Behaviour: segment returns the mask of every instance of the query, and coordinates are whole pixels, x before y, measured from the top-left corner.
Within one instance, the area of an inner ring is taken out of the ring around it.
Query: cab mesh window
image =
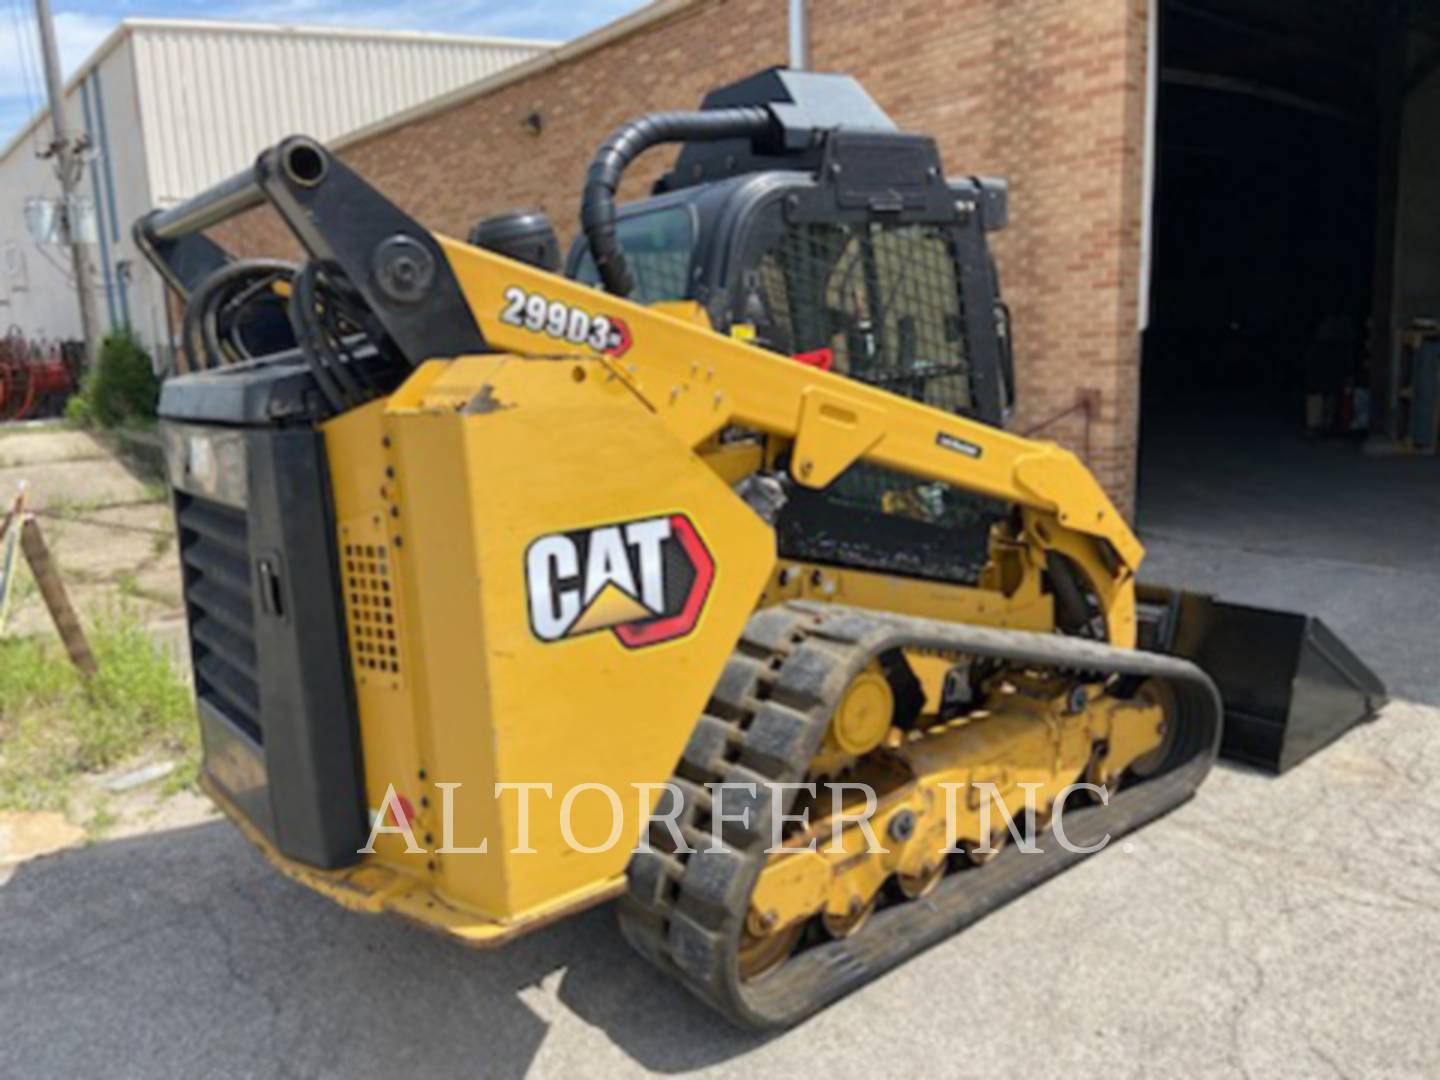
[[[623,218],[617,225],[617,237],[635,277],[636,287],[630,299],[643,304],[688,299],[690,270],[695,239],[692,217],[685,207],[674,207]],[[598,287],[600,278],[588,249],[578,264],[575,277],[578,281]]]
[[[970,365],[964,334],[964,314],[951,243],[942,229],[925,225],[847,225],[787,223],[777,240],[764,252],[748,285],[744,319],[755,324],[758,337],[775,350],[792,354],[829,348],[835,356],[835,371],[948,411],[968,412],[972,404]]]

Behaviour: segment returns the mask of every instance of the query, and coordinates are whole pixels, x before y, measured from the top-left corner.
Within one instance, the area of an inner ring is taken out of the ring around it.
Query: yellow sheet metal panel
[[[421,766],[415,734],[415,700],[409,692],[414,655],[405,608],[410,595],[397,578],[404,565],[396,556],[391,512],[396,494],[386,445],[384,402],[377,401],[328,422],[324,428],[338,534],[336,539],[355,692],[357,696],[367,804],[374,818],[391,783],[409,807],[419,810],[422,795],[418,773]],[[427,860],[422,856],[406,855],[403,837],[387,834],[376,837],[376,856],[405,872],[423,877]]]
[[[337,480],[337,519],[343,524],[389,497],[399,513],[386,519],[407,638],[399,690],[392,672],[360,693],[371,806],[388,783],[413,797],[417,833],[442,841],[443,784],[454,784],[453,849],[487,847],[485,854],[431,852],[435,888],[445,900],[504,922],[614,888],[658,793],[634,787],[666,781],[774,566],[774,534],[709,467],[598,361],[537,362],[496,355],[427,366],[391,399],[384,420],[386,467],[373,450],[375,428],[350,447],[333,424],[332,471],[354,479]],[[494,793],[496,783],[549,784],[551,795],[531,794],[527,837],[520,836],[519,792]],[[603,792],[581,787],[598,783],[620,793],[618,816]],[[399,747],[389,735],[408,730],[411,747]]]

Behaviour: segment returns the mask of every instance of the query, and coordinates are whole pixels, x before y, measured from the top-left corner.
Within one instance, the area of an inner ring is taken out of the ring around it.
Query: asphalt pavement
[[[350,914],[278,876],[223,821],[98,845],[26,862],[0,890],[0,1077],[562,1077],[689,1073],[853,1077],[914,1073],[948,1076],[1423,1076],[1440,1074],[1440,1052],[1431,1027],[1440,999],[1431,969],[1440,937],[1440,746],[1437,710],[1401,705],[1282,779],[1221,767],[1192,802],[791,1031],[769,1038],[735,1032],[628,951],[606,906],[493,952],[472,952],[396,919]]]

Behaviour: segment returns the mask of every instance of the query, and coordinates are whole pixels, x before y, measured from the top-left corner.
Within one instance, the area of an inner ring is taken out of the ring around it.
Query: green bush
[[[82,384],[79,390],[73,394],[66,402],[64,413],[65,419],[72,424],[81,427],[93,427],[96,423],[89,390],[92,380],[87,377]]]
[[[154,422],[161,382],[154,374],[150,357],[128,328],[113,332],[104,339],[97,363],[85,376],[79,389],[67,405],[66,417],[73,422],[85,426],[113,427]]]

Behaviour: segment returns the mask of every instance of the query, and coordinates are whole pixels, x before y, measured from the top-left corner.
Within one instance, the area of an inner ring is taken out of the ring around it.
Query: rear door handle
[[[283,618],[285,614],[284,608],[283,591],[278,559],[270,556],[262,556],[256,560],[257,581],[259,590],[260,607],[263,614],[276,618]]]

